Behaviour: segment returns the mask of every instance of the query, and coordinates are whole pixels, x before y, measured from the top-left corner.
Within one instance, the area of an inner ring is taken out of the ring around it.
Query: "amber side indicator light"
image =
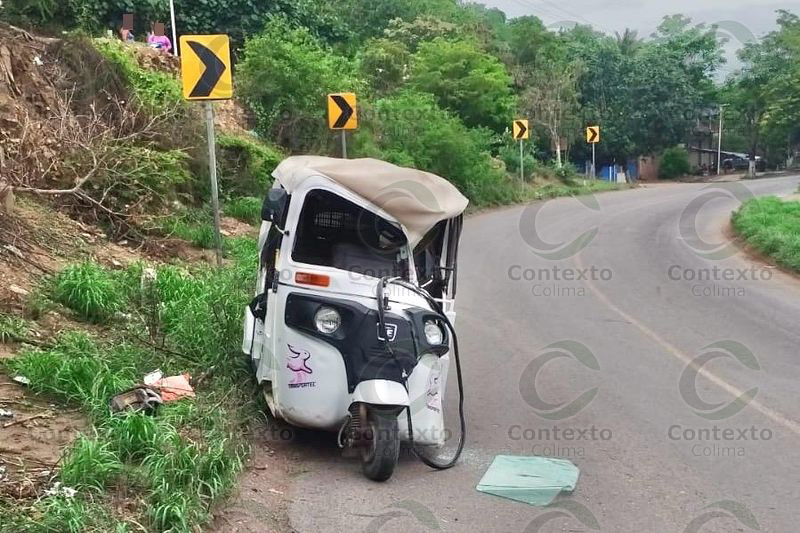
[[[328,287],[330,284],[330,277],[326,275],[317,274],[304,272],[297,272],[295,275],[295,283],[323,287]]]

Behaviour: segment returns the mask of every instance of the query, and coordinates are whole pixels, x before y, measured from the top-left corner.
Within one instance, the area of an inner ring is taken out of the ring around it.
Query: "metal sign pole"
[[[170,0],[170,10],[171,20],[172,34],[173,38],[172,45],[173,55],[176,56],[178,55],[178,47],[176,25],[175,8],[174,4],[174,0]]]
[[[524,184],[524,160],[523,145],[523,141],[521,138],[519,142],[520,154],[520,176],[521,184]]]
[[[341,133],[342,159],[347,159],[347,145],[346,130],[342,130]]]
[[[592,143],[592,179],[596,179],[596,164],[595,147],[595,143]]]
[[[720,110],[718,139],[717,164],[717,175],[719,176],[721,173],[722,164],[721,166],[721,152],[723,129],[723,118],[724,106],[720,106]]]
[[[215,139],[214,116],[213,105],[211,101],[205,101],[205,107],[206,123],[208,140],[209,162],[209,168],[211,184],[211,195],[215,229],[215,241],[217,265],[222,267],[222,246],[220,226],[219,197],[217,175],[215,144]]]

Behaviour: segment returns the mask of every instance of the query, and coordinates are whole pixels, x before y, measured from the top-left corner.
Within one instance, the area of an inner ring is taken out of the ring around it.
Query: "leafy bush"
[[[112,316],[120,307],[120,294],[112,276],[96,263],[86,262],[68,267],[57,275],[54,281],[53,296],[55,300],[76,312],[82,317],[92,322],[103,322]]]
[[[239,50],[246,37],[259,33],[267,17],[279,15],[286,16],[296,24],[310,28],[313,33],[336,42],[346,41],[350,34],[348,26],[340,16],[339,6],[312,0],[274,0],[267,2],[248,0],[175,0],[176,24],[182,34],[202,34],[227,33],[232,39],[232,52]],[[150,21],[160,21],[169,22],[169,3],[159,0],[64,0],[62,4],[69,4],[71,13],[84,29],[95,32],[119,26],[123,13],[135,12],[134,28],[138,37],[143,35]],[[55,0],[36,0],[46,2]],[[24,2],[30,0],[14,0]],[[171,31],[167,26],[167,34]]]
[[[406,165],[435,173],[451,181],[474,202],[478,204],[497,202],[501,199],[494,194],[506,183],[501,164],[493,160],[489,152],[490,136],[485,130],[469,129],[451,112],[441,109],[430,94],[404,91],[376,101],[375,106],[377,119],[366,122],[356,135],[357,150],[364,155],[373,156],[401,165]]]
[[[265,194],[272,182],[271,174],[284,157],[280,150],[254,138],[237,135],[221,134],[217,140],[221,188],[226,194],[235,195],[251,195],[260,196]]]
[[[551,163],[555,176],[562,181],[569,183],[582,177],[575,166],[569,162],[564,162],[559,168],[554,161]]]
[[[467,41],[452,41],[438,38],[433,41],[422,43],[413,59],[413,65],[408,86],[416,91],[432,93],[436,96],[439,105],[458,114],[469,127],[487,127],[500,132],[508,126],[515,103],[515,97],[511,89],[512,80],[505,67],[499,59],[481,50],[477,44]]]
[[[734,214],[732,219],[734,227],[744,238],[747,242],[761,252],[769,256],[782,266],[800,273],[800,202],[794,201],[784,201],[775,197],[765,197],[751,200],[747,202]]]
[[[134,205],[140,210],[167,205],[176,195],[177,191],[185,191],[190,194],[201,188],[190,170],[190,158],[185,152],[178,150],[159,151],[151,147],[122,144],[110,147],[110,157],[115,163],[115,169],[97,177],[98,191],[104,194],[107,189],[106,204],[119,211],[131,210]],[[80,158],[86,154],[75,154]]]
[[[223,211],[227,215],[247,223],[254,225],[260,225],[261,221],[261,214],[262,200],[254,197],[240,197],[228,201],[224,205]]]
[[[259,133],[268,138],[277,133],[279,144],[301,150],[320,145],[320,141],[328,138],[323,119],[325,115],[325,98],[328,93],[347,91],[359,91],[363,84],[354,74],[354,63],[330,50],[307,29],[293,27],[286,19],[276,18],[268,23],[263,33],[247,41],[238,73],[238,92],[255,116]]]
[[[515,177],[519,176],[520,157],[519,146],[515,143],[507,143],[500,148],[498,156],[503,162],[508,172]],[[534,170],[539,165],[527,145],[523,151],[523,168],[526,181],[533,174]]]
[[[107,39],[96,39],[95,44],[96,48],[113,64],[117,66],[128,83],[132,88],[137,99],[149,112],[156,113],[175,108],[185,107],[181,86],[173,76],[163,72],[140,68],[133,54],[133,50],[120,41]]]
[[[17,24],[25,26],[32,25],[58,26],[62,27],[72,22],[72,14],[66,3],[58,0],[6,0],[0,3],[0,17],[9,21],[13,24]]]
[[[686,149],[679,146],[666,149],[663,153],[659,170],[659,177],[663,179],[674,179],[685,175],[689,173],[691,169],[689,161],[689,155]]]

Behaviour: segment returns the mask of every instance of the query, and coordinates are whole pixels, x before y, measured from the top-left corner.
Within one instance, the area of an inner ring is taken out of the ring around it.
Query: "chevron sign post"
[[[588,126],[586,129],[586,135],[587,143],[591,144],[592,148],[592,178],[596,178],[596,164],[595,145],[600,142],[600,128],[599,124],[594,126]]]
[[[336,131],[341,131],[342,153],[342,158],[347,159],[346,134],[347,130],[354,130],[358,128],[357,100],[355,93],[336,93],[334,94],[329,94],[327,99],[328,107],[328,111],[329,129]]]
[[[180,37],[181,63],[181,74],[184,99],[191,101],[204,101],[206,123],[207,127],[212,204],[214,217],[217,265],[222,265],[218,183],[217,176],[213,101],[231,99],[233,95],[230,49],[230,41],[228,35],[185,35]]]
[[[524,158],[523,141],[529,139],[530,133],[529,122],[525,119],[515,119],[512,124],[512,135],[514,139],[519,141],[520,155],[520,174],[521,184],[524,183]]]

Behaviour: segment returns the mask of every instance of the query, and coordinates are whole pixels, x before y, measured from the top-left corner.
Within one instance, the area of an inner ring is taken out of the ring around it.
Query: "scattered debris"
[[[19,384],[26,385],[30,385],[30,381],[27,377],[20,375],[19,375],[12,378],[13,381]]]
[[[49,496],[62,496],[70,499],[74,497],[77,491],[71,487],[63,486],[61,482],[55,482],[51,488],[45,491],[45,494]]]
[[[478,491],[518,501],[536,506],[547,506],[562,491],[572,492],[575,488],[580,472],[578,468],[568,460],[538,457],[497,455],[494,460],[476,487]]]
[[[145,375],[143,379],[143,383],[148,386],[153,386],[160,381],[163,377],[163,372],[159,369],[156,370]]]
[[[141,411],[149,413],[155,411],[156,408],[163,403],[161,395],[151,387],[142,385],[130,389],[114,396],[110,402],[110,408],[112,412],[116,413],[128,410]]]
[[[163,371],[159,369],[149,373],[143,377],[143,384],[137,386],[118,394],[112,398],[109,405],[113,413],[129,410],[151,412],[163,403],[175,401],[184,397],[195,397],[196,395],[190,383],[191,375],[185,374],[163,378]]]
[[[164,402],[169,402],[174,401],[183,397],[195,397],[196,395],[190,383],[191,376],[188,374],[177,375],[161,379],[153,385],[160,391]]]
[[[11,284],[8,288],[11,292],[21,296],[26,296],[30,294],[28,290],[25,289],[13,284]]]
[[[5,423],[2,427],[5,429],[16,425],[25,424],[34,420],[45,418],[50,418],[53,416],[53,412],[48,411],[41,413],[37,414],[23,418],[10,422]]]
[[[0,408],[0,418],[13,418],[14,414],[11,410],[5,409]]]
[[[8,244],[4,246],[4,250],[5,249],[14,255],[20,258],[24,258],[24,254],[16,247],[12,245]]]

